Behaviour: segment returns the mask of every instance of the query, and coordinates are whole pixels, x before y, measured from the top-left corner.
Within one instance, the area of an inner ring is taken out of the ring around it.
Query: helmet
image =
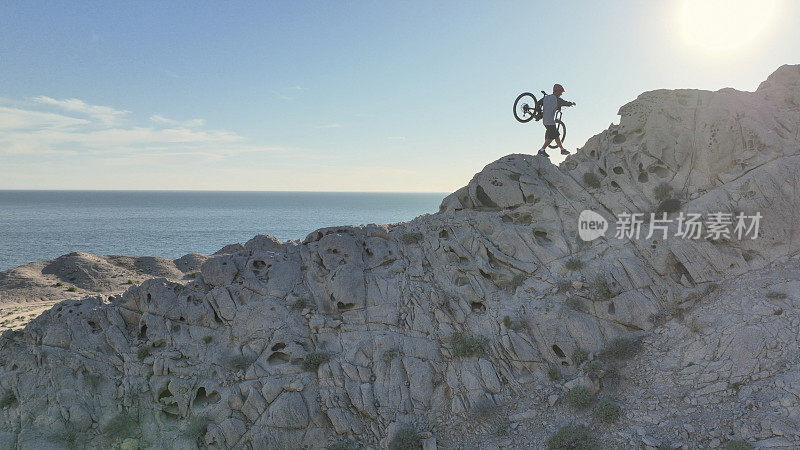
[[[560,84],[554,84],[553,89],[553,91],[554,93],[558,91],[563,93],[565,91],[564,87]]]

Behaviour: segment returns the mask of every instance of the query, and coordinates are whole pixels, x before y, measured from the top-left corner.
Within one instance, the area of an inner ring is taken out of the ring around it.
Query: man
[[[570,102],[560,98],[560,97],[565,90],[561,84],[555,84],[553,87],[553,94],[544,96],[540,101],[543,115],[542,122],[546,129],[544,146],[539,150],[537,155],[542,156],[549,157],[545,150],[554,139],[561,152],[562,155],[567,155],[571,153],[563,148],[555,121],[555,112],[564,106],[574,106],[575,102]]]

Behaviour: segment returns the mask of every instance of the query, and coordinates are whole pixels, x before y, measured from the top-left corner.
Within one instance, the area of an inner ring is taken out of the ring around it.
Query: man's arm
[[[572,106],[576,105],[575,104],[574,102],[570,102],[558,97],[558,107],[567,106],[567,107]]]

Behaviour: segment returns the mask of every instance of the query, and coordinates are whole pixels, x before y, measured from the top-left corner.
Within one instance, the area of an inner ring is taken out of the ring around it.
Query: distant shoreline
[[[304,238],[314,230],[328,226],[393,223],[408,221],[419,215],[437,212],[445,193],[378,193],[286,191],[174,191],[81,190],[0,190],[0,271],[39,261],[51,260],[76,251],[100,255],[146,255],[173,259],[189,253],[210,254],[231,243],[244,242],[259,234],[270,234],[283,241]]]

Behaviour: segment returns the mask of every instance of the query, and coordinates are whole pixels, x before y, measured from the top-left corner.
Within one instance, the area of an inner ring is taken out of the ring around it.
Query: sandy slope
[[[34,262],[0,273],[0,331],[22,328],[29,321],[59,301],[69,299],[76,299],[95,294],[116,295],[123,293],[128,287],[153,277],[161,277],[173,280],[179,280],[192,277],[207,257],[199,254],[190,254],[175,260],[155,257],[103,256],[80,252],[75,252],[60,257],[54,260]]]

